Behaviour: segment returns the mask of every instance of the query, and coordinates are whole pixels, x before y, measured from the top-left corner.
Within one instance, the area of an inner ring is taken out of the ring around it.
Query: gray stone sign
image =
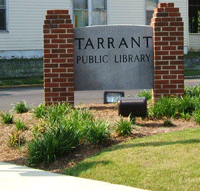
[[[149,26],[119,25],[110,25],[106,26],[99,26],[80,28],[74,28],[74,57],[75,79],[75,90],[114,90],[137,89],[153,89],[154,80],[153,79],[154,71],[153,66],[154,66],[153,43],[153,28]]]

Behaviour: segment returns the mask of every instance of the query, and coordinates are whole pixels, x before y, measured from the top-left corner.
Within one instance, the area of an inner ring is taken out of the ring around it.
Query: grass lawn
[[[30,77],[18,78],[4,79],[0,79],[0,87],[3,86],[8,86],[23,85],[39,84],[43,85],[41,84],[43,84],[43,77],[33,76],[35,77]]]
[[[156,191],[195,191],[199,190],[200,180],[200,128],[196,128],[187,130],[170,133],[135,139],[112,147],[102,151],[98,154],[81,162],[78,165],[64,171],[64,174],[103,181],[119,184]]]
[[[187,70],[185,70],[184,73],[185,76],[200,76],[200,70],[197,70],[193,69],[195,70],[190,69],[192,70],[189,69]]]
[[[189,57],[200,56],[200,52],[188,52],[188,54],[184,54],[184,57]]]

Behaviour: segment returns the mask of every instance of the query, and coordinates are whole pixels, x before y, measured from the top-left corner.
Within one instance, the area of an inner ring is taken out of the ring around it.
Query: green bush
[[[191,119],[191,115],[189,113],[181,112],[180,115],[181,119],[190,120]]]
[[[39,105],[40,106],[34,108],[33,111],[36,117],[39,118],[44,118],[48,119],[51,123],[52,124],[53,124],[71,111],[72,107],[71,108],[70,104],[66,103],[60,103],[48,106],[44,106],[46,105],[43,103]]]
[[[123,136],[124,135],[129,135],[131,132],[132,128],[132,124],[133,124],[132,120],[128,121],[130,120],[124,120],[123,117],[121,117],[119,122],[117,122],[117,130],[116,130],[119,134],[119,135]]]
[[[41,119],[40,118],[38,125],[34,125],[32,129],[33,136],[35,134],[45,133],[44,132],[48,129],[47,122]]]
[[[77,110],[73,110],[70,114],[67,119],[67,122],[72,124],[77,127],[80,131],[81,137],[81,141],[79,142],[86,143],[101,144],[109,138],[110,134],[109,129],[109,125],[104,121],[100,121],[102,120],[95,121],[88,109],[81,109]]]
[[[12,113],[6,112],[2,114],[1,115],[2,119],[4,124],[12,124],[13,123],[13,119],[14,117]]]
[[[110,136],[109,127],[108,129],[109,125],[104,121],[100,121],[102,120],[95,121],[91,120],[84,128],[83,131],[83,135],[85,138],[87,143],[88,142],[94,144],[102,144],[106,142]]]
[[[190,119],[190,117],[195,110],[199,108],[199,99],[196,97],[191,97],[187,95],[188,96],[186,96],[179,98],[173,98],[163,97],[159,99],[150,109],[150,115],[151,115],[155,118],[169,117],[173,117],[174,118],[179,115],[182,118],[186,119]]]
[[[20,102],[15,104],[13,110],[17,113],[23,113],[28,111],[28,108],[27,108],[25,100],[24,100]]]
[[[57,124],[59,124],[72,109],[70,105],[71,104],[65,103],[57,103],[59,104],[47,106],[47,111],[46,116],[44,116],[48,122],[50,127],[52,127]]]
[[[199,109],[194,111],[193,113],[194,121],[198,123],[200,123],[200,107]]]
[[[161,118],[165,116],[168,117],[173,117],[173,118],[178,116],[182,118],[183,119],[191,119],[191,116],[197,112],[194,112],[200,110],[200,101],[199,103],[200,95],[200,85],[198,85],[194,87],[185,88],[185,96],[184,96],[180,98],[173,98],[163,97],[156,101],[154,105],[150,107],[149,111],[149,116],[155,118]],[[196,119],[197,121],[197,117],[196,115]]]
[[[46,107],[44,103],[41,104],[37,107],[34,108],[33,111],[36,117],[38,118],[42,118],[46,116],[47,115],[47,111]]]
[[[142,91],[138,93],[135,97],[145,97],[148,99],[146,100],[151,100],[152,98],[152,94],[151,90],[147,91]]]
[[[25,130],[25,125],[26,127],[25,123],[24,123],[19,119],[15,124],[16,127],[18,131],[21,130]]]
[[[60,123],[58,127],[56,128],[50,128],[45,132],[42,134],[36,134],[34,139],[30,142],[28,144],[28,152],[29,156],[28,157],[28,161],[29,165],[32,164],[38,164],[42,162],[47,163],[54,161],[59,157],[68,155],[71,151],[79,145],[79,131],[75,128],[71,126],[67,126]]]
[[[15,132],[17,131],[13,132],[9,135],[8,134],[8,139],[6,140],[8,144],[8,146],[12,147],[16,147],[15,146],[20,144],[20,137],[19,139],[20,135],[19,132]]]
[[[191,97],[188,95],[185,96],[178,99],[178,106],[177,108],[179,113],[187,113],[192,114],[192,113],[199,105],[199,99],[196,97]]]
[[[29,164],[38,164],[42,162],[48,163],[55,160],[60,157],[68,155],[72,150],[81,144],[91,143],[94,144],[101,144],[107,140],[109,136],[108,126],[106,122],[102,121],[95,121],[88,109],[72,109],[69,105],[63,104],[57,104],[59,105],[49,106],[46,108],[46,112],[42,115],[49,127],[43,131],[39,131],[39,127],[33,131],[34,137],[32,141],[28,143],[28,151],[29,155],[28,158]]]
[[[193,87],[185,87],[185,96],[194,97],[200,97],[200,85],[197,85]]]
[[[169,119],[167,119],[165,120],[163,125],[165,126],[172,127],[173,125],[172,121]]]
[[[150,109],[150,116],[151,114],[153,118],[161,118],[165,116],[168,117],[175,117],[177,112],[178,100],[175,98],[161,97],[163,98],[161,98],[157,101],[155,102],[154,107],[153,105]]]

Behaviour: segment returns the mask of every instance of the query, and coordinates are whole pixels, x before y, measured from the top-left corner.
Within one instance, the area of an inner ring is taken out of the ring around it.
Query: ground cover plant
[[[12,124],[13,122],[13,114],[10,112],[5,112],[1,114],[1,117],[4,124]]]
[[[47,163],[54,161],[58,158],[68,155],[71,151],[75,149],[81,145],[90,143],[95,144],[101,144],[108,140],[109,136],[108,126],[105,121],[99,120],[94,120],[88,109],[80,109],[78,110],[72,109],[70,105],[65,103],[61,104],[44,107],[42,104],[38,107],[34,109],[35,115],[41,118],[43,117],[49,128],[48,128],[43,132],[34,132],[34,138],[28,144],[28,160],[29,164],[38,164],[42,162]]]
[[[138,97],[145,97],[148,99],[146,100],[151,100],[152,98],[152,94],[151,90],[145,91],[145,90],[140,92],[135,96]]]
[[[26,101],[24,100],[18,103],[14,104],[13,111],[17,113],[23,113],[28,111],[28,106],[27,108]]]
[[[23,130],[21,131],[25,130],[25,126],[26,127],[25,123],[22,122],[21,119],[17,119],[19,120],[15,123],[15,125],[18,131]]]
[[[148,108],[148,117],[153,119],[157,119],[165,117],[170,118],[180,118],[190,120],[191,118],[198,123],[199,123],[200,104],[199,100],[200,96],[200,87],[198,84],[198,86],[187,88],[185,88],[185,96],[180,98],[168,97],[163,97],[161,98]]]
[[[171,119],[167,119],[165,120],[163,125],[165,126],[169,126],[170,127],[171,126],[172,128],[173,124]]]
[[[8,139],[7,137],[6,141],[10,147],[15,147],[17,146],[20,152],[21,146],[22,145],[26,143],[26,141],[21,133],[17,130],[18,131],[12,131],[10,135],[8,135]]]
[[[130,135],[133,127],[132,128],[133,124],[133,121],[129,119],[125,120],[123,118],[122,116],[120,119],[121,120],[116,122],[117,127],[116,131],[118,132],[120,136],[126,135]],[[130,119],[130,116],[129,117]]]
[[[199,97],[200,95],[200,85],[197,85],[193,87],[185,87],[185,94],[186,96],[195,97]]]

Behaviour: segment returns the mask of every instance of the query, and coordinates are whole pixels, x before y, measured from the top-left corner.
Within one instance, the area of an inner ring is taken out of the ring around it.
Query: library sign
[[[80,28],[74,28],[74,48],[75,90],[114,90],[137,89],[153,89],[154,80],[153,78],[154,74],[153,35],[153,28],[149,26],[119,25],[110,25],[106,26],[99,26]]]

